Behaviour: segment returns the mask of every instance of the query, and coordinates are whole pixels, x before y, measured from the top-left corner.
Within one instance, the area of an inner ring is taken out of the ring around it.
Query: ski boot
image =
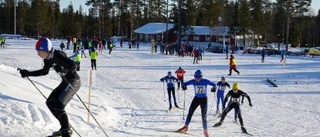
[[[204,130],[204,135],[205,137],[209,137],[208,131],[206,130]]]
[[[248,133],[244,127],[242,125],[241,128],[242,132],[247,134]]]
[[[73,132],[69,129],[68,128],[64,129],[60,129],[59,131],[53,132],[51,136],[49,137],[71,137],[72,133]]]
[[[175,107],[178,108],[180,107],[176,104],[178,103],[175,103]]]
[[[188,126],[186,125],[181,128],[177,130],[177,132],[186,133],[188,130]]]
[[[169,108],[170,111],[172,109],[172,105],[170,103]]]
[[[222,123],[220,122],[217,123],[212,126],[214,127],[218,127],[222,125]]]

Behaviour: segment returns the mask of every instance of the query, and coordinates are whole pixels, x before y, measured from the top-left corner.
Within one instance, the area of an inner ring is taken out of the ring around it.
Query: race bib
[[[205,86],[198,85],[200,86],[195,86],[195,90],[196,94],[203,94],[207,91],[205,91]]]
[[[226,86],[219,86],[219,90],[220,90],[224,91],[226,88]]]
[[[231,98],[231,101],[234,102],[239,102],[239,98]]]
[[[173,79],[167,79],[167,83],[173,83]]]

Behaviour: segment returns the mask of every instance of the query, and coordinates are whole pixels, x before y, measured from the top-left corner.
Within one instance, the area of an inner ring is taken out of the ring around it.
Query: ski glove
[[[29,71],[24,69],[23,69],[19,71],[21,75],[21,77],[24,77],[22,78],[27,77],[29,76]]]
[[[214,87],[212,87],[211,90],[211,92],[216,92],[216,88]]]
[[[187,86],[183,85],[182,88],[183,90],[187,90]]]

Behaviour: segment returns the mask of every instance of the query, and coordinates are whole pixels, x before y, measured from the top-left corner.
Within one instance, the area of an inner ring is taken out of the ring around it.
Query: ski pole
[[[184,96],[183,109],[183,120],[185,120],[185,93],[186,91],[184,89]]]
[[[40,93],[47,101],[47,98],[41,91],[34,83],[28,76],[27,78],[32,84]],[[77,135],[81,137],[81,134],[80,136],[79,131],[78,133],[76,129],[75,131],[75,128],[71,125],[69,123],[69,125],[72,129],[72,130],[76,132]],[[20,69],[18,68],[18,70],[22,70]]]
[[[165,91],[164,85],[164,81],[163,80],[163,86],[164,96],[164,100],[166,103]]]
[[[109,137],[108,135],[97,120],[85,104],[84,102],[76,92],[73,87],[65,77],[66,76],[63,76],[60,72],[60,76],[64,79],[62,80],[66,80],[64,81],[67,82],[70,87],[75,93],[78,98],[86,109],[90,114],[91,116],[95,121],[106,136]]]
[[[179,87],[177,90],[177,95],[178,103],[180,103],[180,98],[179,95],[180,97],[179,92]]]
[[[212,107],[212,110],[214,105],[217,101],[216,100],[216,92],[214,92],[214,97]],[[215,107],[218,109],[218,106]],[[217,103],[217,105],[218,105],[218,104]],[[223,111],[223,110],[222,109],[222,111]]]
[[[177,99],[179,104],[180,102],[180,98],[179,95],[180,97],[179,93],[179,89],[180,85],[179,87],[180,82],[176,83],[178,84],[177,95]]]

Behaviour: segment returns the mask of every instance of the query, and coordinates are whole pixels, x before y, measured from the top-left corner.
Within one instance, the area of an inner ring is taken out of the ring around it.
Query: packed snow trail
[[[226,76],[226,81],[231,84],[235,82],[240,83],[240,89],[248,93],[252,100],[253,108],[249,107],[246,100],[241,107],[244,125],[248,132],[256,136],[320,136],[320,107],[318,103],[320,95],[319,87],[320,77],[320,62],[318,58],[302,57],[291,57],[287,60],[287,64],[284,68],[279,61],[281,56],[267,56],[262,64],[260,60],[260,55],[250,55],[236,54],[238,69],[242,74],[238,75],[227,76],[229,66],[224,54],[204,53],[203,61],[198,64],[192,64],[190,57],[180,57],[158,54],[150,54],[149,47],[141,45],[140,50],[117,47],[110,56],[106,51],[98,56],[91,101],[91,110],[109,135],[123,137],[141,136],[166,137],[191,136],[182,134],[164,132],[160,131],[174,131],[184,126],[183,109],[174,109],[167,113],[169,103],[164,101],[163,84],[160,80],[169,71],[175,71],[180,66],[186,70],[185,80],[193,79],[194,70],[201,69],[205,78],[218,82],[222,76]],[[35,70],[42,67],[42,61],[34,50],[34,41],[11,41],[9,48],[0,50],[0,127],[0,136],[6,137],[19,136],[25,137],[50,135],[54,131],[58,130],[59,124],[46,107],[44,99],[27,79],[23,79],[16,70],[18,67]],[[87,112],[75,96],[65,110],[69,115],[70,122],[82,136],[105,137],[102,132],[92,119],[87,124]],[[239,125],[233,122],[233,112],[231,111],[227,116],[222,126],[218,128],[209,128],[209,135],[218,137],[239,136],[247,136],[242,133]],[[60,82],[61,78],[52,70],[46,77],[29,77],[47,97]],[[88,99],[88,72],[90,68],[90,59],[82,58],[80,75],[82,82],[82,86],[78,93],[86,104]],[[194,114],[187,133],[196,136],[202,136],[203,132],[199,107]],[[208,126],[212,126],[220,120],[214,115],[216,106],[211,91],[208,100]],[[186,116],[191,102],[194,96],[191,86],[186,92],[186,108],[184,112]],[[278,87],[272,87],[266,82],[267,78],[275,80]],[[181,108],[183,105],[183,91],[179,90]],[[54,45],[58,45],[62,41],[55,41]],[[71,55],[71,51],[67,51],[67,55]]]

